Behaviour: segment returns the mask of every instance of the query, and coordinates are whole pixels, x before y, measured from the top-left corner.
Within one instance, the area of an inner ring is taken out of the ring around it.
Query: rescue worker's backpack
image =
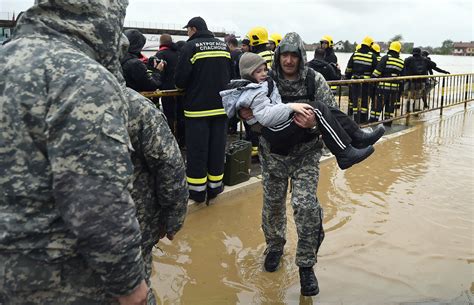
[[[315,101],[315,94],[316,90],[315,86],[315,82],[314,80],[316,75],[314,69],[309,69],[305,81],[306,91],[306,95],[290,96],[281,96],[283,104],[284,103],[292,102],[303,99],[307,99],[311,101]],[[267,97],[270,97],[274,89],[274,78],[276,77],[271,69],[268,73],[268,88]]]

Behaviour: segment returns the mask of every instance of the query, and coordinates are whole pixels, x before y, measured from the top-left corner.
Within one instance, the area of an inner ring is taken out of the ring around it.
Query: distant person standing
[[[223,178],[226,140],[227,124],[227,117],[222,104],[222,100],[219,94],[225,87],[230,80],[232,71],[232,65],[228,47],[224,42],[214,37],[213,33],[208,30],[206,22],[200,17],[194,17],[185,25],[189,38],[187,42],[182,48],[177,67],[175,81],[177,87],[186,91],[184,108],[186,135],[187,177],[190,199],[200,203],[214,198],[223,191]]]
[[[325,51],[324,60],[329,63],[338,64],[337,56],[335,54],[333,47],[334,44],[332,36],[328,35],[324,35],[320,40],[320,44],[322,49]]]
[[[227,40],[227,44],[229,48],[232,64],[232,74],[231,79],[240,79],[239,61],[243,53],[242,53],[241,49],[238,48],[238,42],[234,35]],[[231,134],[236,134],[237,132],[237,127],[239,120],[237,117],[233,117],[229,119],[228,133]]]
[[[380,54],[381,50],[381,48],[379,44],[374,42],[372,45],[372,50],[373,52],[376,56],[377,62],[380,62],[381,58],[382,58]]]
[[[408,95],[408,99],[414,100],[412,104],[410,101],[407,104],[407,111],[415,111],[420,109],[420,105],[417,105],[416,100],[422,99],[424,103],[424,107],[428,109],[426,86],[426,79],[416,79],[410,80],[405,84],[405,91]],[[428,75],[429,61],[421,55],[421,48],[413,48],[412,52],[412,56],[406,58],[404,62],[405,68],[405,75],[410,76]]]
[[[155,56],[160,61],[164,61],[164,69],[162,73],[162,84],[159,89],[167,90],[176,89],[174,79],[178,56],[177,48],[169,34],[162,34],[160,37],[160,46],[158,51]],[[166,116],[169,126],[173,134],[178,138],[176,125],[177,123],[177,116],[178,100],[177,96],[162,96],[161,101],[164,115]]]
[[[269,45],[272,52],[273,50],[273,53],[280,43],[282,39],[282,35],[278,33],[272,33],[269,38]]]
[[[372,106],[370,114],[370,122],[378,122],[382,117],[382,112],[384,112],[383,119],[388,119],[394,117],[395,110],[399,102],[401,89],[400,81],[385,81],[377,84],[375,101]],[[388,78],[401,76],[404,70],[404,61],[400,58],[401,44],[399,41],[394,41],[390,43],[389,49],[386,55],[382,57],[372,75],[373,78]],[[384,125],[391,125],[391,123],[387,123]]]
[[[340,80],[341,79],[341,75],[340,70],[337,70],[334,65],[332,65],[324,60],[325,52],[325,50],[321,48],[317,48],[314,53],[314,58],[310,61],[307,64],[307,66],[318,72],[322,74],[326,81],[336,80]]]
[[[423,50],[421,54],[421,55],[429,61],[428,68],[428,73],[429,75],[433,75],[433,70],[440,73],[446,74],[450,74],[451,73],[447,71],[437,67],[437,65],[434,61],[433,62],[429,56],[429,52],[425,50]]]
[[[268,36],[268,32],[265,28],[261,27],[254,27],[248,32],[248,36],[250,40],[251,50],[254,53],[259,55],[265,59],[267,64],[267,68],[271,70],[272,66],[274,53],[268,45],[269,41]]]
[[[248,36],[247,37],[246,35],[242,41],[241,46],[241,50],[243,53],[248,52],[252,51],[251,50],[250,44],[250,40],[249,40]]]
[[[164,63],[152,60],[148,61],[148,67],[141,59],[141,52],[146,42],[146,38],[140,31],[133,29],[123,31],[130,43],[128,52],[121,61],[123,72],[127,87],[129,87],[139,92],[144,91],[153,91],[158,89],[162,84],[160,71],[164,70]],[[147,70],[149,66],[150,71]]]
[[[374,42],[373,38],[367,35],[363,40],[360,48],[353,53],[348,62],[345,73],[346,79],[369,79],[377,65],[377,59],[371,48]],[[354,119],[359,123],[364,123],[368,122],[369,116],[368,107],[369,109],[369,102],[370,84],[364,83],[366,84],[353,84],[350,89],[349,115],[354,114]]]

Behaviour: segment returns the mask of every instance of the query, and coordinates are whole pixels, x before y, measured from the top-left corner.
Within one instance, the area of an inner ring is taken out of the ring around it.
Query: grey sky
[[[244,35],[252,26],[265,26],[270,33],[277,32],[283,34],[290,31],[297,31],[307,43],[318,41],[325,34],[332,35],[335,41],[346,40],[360,42],[365,35],[371,35],[376,41],[386,41],[400,33],[405,41],[424,46],[440,46],[443,40],[450,39],[457,41],[473,41],[474,28],[473,21],[474,13],[472,0],[397,0],[393,1],[381,0],[315,0],[311,1],[299,0],[262,0],[258,1],[238,0],[203,1],[197,0],[129,0],[126,20],[172,24],[182,26],[193,16],[202,16],[207,22],[210,28],[223,28],[240,36]],[[33,4],[34,0],[0,0],[0,12],[18,12],[27,8]]]

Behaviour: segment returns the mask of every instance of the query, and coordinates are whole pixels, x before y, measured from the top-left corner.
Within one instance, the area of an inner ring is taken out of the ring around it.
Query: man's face
[[[249,52],[250,50],[250,46],[248,45],[242,44],[241,48],[242,52]]]
[[[295,76],[298,74],[299,69],[300,59],[297,53],[291,52],[280,53],[280,65],[282,69],[283,73],[286,77],[290,77]]]
[[[273,41],[269,41],[269,46],[272,51],[275,51],[276,47],[276,45]]]
[[[321,47],[323,49],[325,49],[329,47],[329,45],[327,41],[320,41]]]
[[[194,35],[197,31],[195,27],[187,27],[187,33],[188,37],[190,37]]]

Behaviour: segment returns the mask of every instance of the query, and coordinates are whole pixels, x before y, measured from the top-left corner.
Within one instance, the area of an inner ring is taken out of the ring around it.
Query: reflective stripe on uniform
[[[209,181],[216,182],[220,181],[222,180],[224,175],[223,174],[216,176],[215,176],[208,174],[207,176],[209,180]]]
[[[207,181],[207,177],[199,178],[186,177],[188,183],[196,185],[197,184],[205,184]]]
[[[200,117],[205,117],[221,115],[225,115],[226,113],[223,107],[219,109],[208,110],[198,111],[189,111],[185,110],[184,113],[185,117],[195,118]]]
[[[230,54],[230,53],[226,51],[206,51],[202,52],[199,52],[195,54],[194,55],[190,60],[192,64],[193,64],[199,59],[215,57],[223,57],[231,59]]]

